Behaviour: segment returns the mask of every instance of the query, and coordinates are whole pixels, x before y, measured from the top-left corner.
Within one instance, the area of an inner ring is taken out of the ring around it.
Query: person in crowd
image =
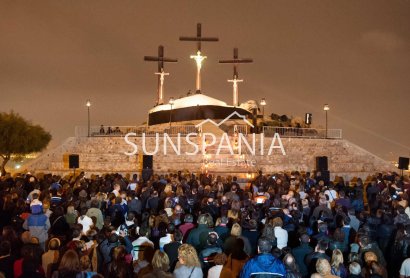
[[[33,204],[34,200],[30,206],[31,211],[31,215],[27,218],[23,224],[23,228],[30,231],[31,236],[37,238],[42,249],[45,250],[45,243],[48,238],[48,231],[51,225],[49,219],[43,212],[42,206],[40,202]]]
[[[184,278],[188,277],[193,278],[202,278],[203,274],[198,256],[196,250],[192,245],[188,244],[182,244],[178,249],[178,259],[179,261],[173,273],[175,278]]]
[[[104,221],[102,212],[100,208],[100,202],[97,200],[99,199],[95,199],[91,201],[90,205],[91,207],[87,210],[86,215],[87,216],[90,218],[91,218],[95,217],[96,221],[95,226],[98,230],[101,230],[103,226]]]
[[[82,273],[81,270],[80,264],[79,257],[76,251],[72,250],[67,250],[62,257],[58,267],[57,271],[53,272],[52,277],[53,278],[66,278],[77,277]]]
[[[8,241],[2,241],[0,244],[0,270],[5,276],[6,277],[13,277],[13,267],[15,259],[13,255],[11,253],[11,243]]]
[[[193,246],[197,250],[199,250],[205,245],[209,232],[213,232],[211,231],[213,230],[208,227],[208,218],[206,214],[201,214],[198,218],[198,227],[191,230],[190,231],[187,238],[186,243],[187,243]]]
[[[173,223],[169,223],[167,226],[166,230],[166,234],[165,236],[160,238],[159,241],[159,247],[161,251],[164,251],[164,246],[169,243],[173,241],[173,237],[175,232],[175,226]]]
[[[207,273],[210,267],[213,266],[214,262],[214,258],[216,254],[218,254],[222,253],[222,249],[218,243],[218,238],[219,240],[218,234],[215,232],[210,232],[208,235],[206,246],[203,247],[199,254],[199,258],[203,269],[205,273]]]
[[[210,278],[218,278],[223,277],[221,274],[223,267],[227,261],[227,258],[225,254],[224,253],[220,253],[215,255],[214,260],[215,265],[208,270],[208,274],[207,277]]]
[[[277,217],[273,219],[272,224],[274,226],[275,236],[277,240],[277,248],[282,249],[286,247],[287,246],[288,238],[288,232],[284,229],[282,228],[283,224],[283,220],[279,217]]]
[[[152,260],[152,264],[153,270],[152,272],[144,275],[143,278],[171,278],[174,276],[169,272],[168,272],[170,268],[170,262],[168,257],[167,254],[159,250],[156,250]]]
[[[225,240],[229,235],[229,229],[227,226],[229,221],[228,217],[224,216],[223,215],[220,219],[220,223],[214,229],[214,230],[218,235],[221,240],[221,241],[225,241]]]
[[[283,260],[286,270],[286,277],[289,278],[302,278],[302,274],[300,273],[297,265],[295,259],[291,253],[287,253],[284,257]]]
[[[136,177],[116,173],[100,175],[59,176],[50,174],[36,175],[0,176],[0,272],[13,277],[43,277],[72,275],[139,276],[154,272],[164,276],[173,273],[182,277],[194,276],[211,275],[215,271],[221,277],[236,277],[247,271],[260,271],[272,277],[275,266],[282,265],[284,270],[279,276],[302,276],[317,275],[316,263],[321,259],[327,259],[331,274],[343,277],[357,275],[361,272],[366,277],[408,276],[410,249],[409,197],[410,183],[408,177],[392,173],[376,173],[365,180],[336,178],[335,182],[327,180],[317,173],[303,173],[296,171],[285,173],[260,173],[246,188],[238,183],[238,178],[187,173],[180,171],[157,174],[153,172],[141,181]],[[258,241],[262,238],[269,242],[272,250],[258,251]],[[321,274],[328,275],[326,263],[322,262]],[[74,258],[68,251],[74,251],[79,259]],[[200,264],[206,258],[206,265]]]
[[[295,261],[302,276],[303,277],[307,277],[308,275],[308,269],[305,263],[305,258],[308,254],[313,253],[314,250],[310,247],[309,242],[310,244],[310,238],[308,234],[305,233],[300,236],[299,241],[300,239],[300,244],[299,246],[292,249],[291,252],[295,259]]]
[[[327,240],[320,240],[317,244],[314,251],[306,256],[305,259],[305,264],[307,267],[310,274],[314,273],[316,270],[316,264],[319,259],[324,259],[328,261],[330,264],[330,258],[326,253],[327,248],[328,250],[328,244]]]
[[[349,274],[348,278],[362,278],[363,276],[361,274],[361,268],[360,264],[356,262],[353,262],[349,264]]]
[[[184,239],[187,239],[188,236],[190,231],[195,228],[195,224],[193,224],[194,219],[192,215],[188,213],[184,217],[184,223],[179,226],[179,230],[180,230]]]
[[[243,268],[240,274],[241,278],[251,277],[259,274],[263,274],[263,277],[286,277],[286,269],[284,264],[280,260],[276,258],[270,253],[272,250],[272,245],[269,239],[263,237],[258,240],[258,255],[247,262]]]
[[[57,263],[60,256],[60,247],[61,243],[59,239],[57,238],[52,238],[48,243],[48,251],[43,254],[42,257],[42,266],[45,273],[47,277],[51,277],[51,272],[52,266],[53,264]]]
[[[332,274],[331,273],[331,267],[328,260],[323,258],[321,258],[317,260],[316,265],[316,269],[317,273],[321,275],[321,277],[326,278],[335,278],[340,277]]]
[[[169,243],[164,245],[164,250],[165,252],[168,256],[170,263],[170,273],[171,271],[172,273],[175,268],[175,266],[178,261],[178,248],[182,245],[182,241],[183,237],[181,232],[177,229],[174,234],[173,241]]]
[[[237,238],[233,247],[232,252],[228,257],[227,259],[227,263],[223,266],[223,268],[221,272],[221,276],[222,278],[226,278],[237,277],[245,264],[249,258],[249,257],[244,250],[244,242],[241,238]]]
[[[108,277],[112,277],[113,278],[117,277],[120,278],[124,278],[131,277],[132,270],[131,269],[131,265],[127,263],[126,258],[126,253],[127,255],[126,249],[124,246],[120,245],[121,246],[118,246],[113,249],[111,257],[112,257],[111,261],[108,267]]]
[[[342,251],[338,249],[334,249],[332,254],[331,263],[331,272],[332,274],[342,278],[347,278],[348,274],[348,271],[344,265],[344,260]]]

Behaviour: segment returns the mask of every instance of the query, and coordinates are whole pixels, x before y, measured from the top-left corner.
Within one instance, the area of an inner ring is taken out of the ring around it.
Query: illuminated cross
[[[197,68],[196,85],[196,90],[199,94],[201,87],[201,78],[200,74],[202,65],[202,62],[207,58],[206,56],[202,56],[200,50],[198,50],[197,53],[197,55],[191,55],[190,58],[195,60],[196,62]]]
[[[239,101],[238,96],[238,84],[236,83],[243,82],[243,80],[241,79],[237,79],[234,75],[234,79],[228,80],[228,82],[232,82],[233,84],[233,104],[234,106],[238,106]]]
[[[196,84],[196,93],[200,93],[201,89],[201,75],[200,77],[201,68],[203,60],[207,58],[206,56],[202,56],[201,53],[201,42],[207,41],[208,42],[212,42],[219,41],[219,39],[215,37],[202,37],[201,30],[201,25],[199,22],[197,25],[197,33],[196,37],[186,37],[182,36],[180,37],[180,41],[196,41],[197,43],[197,54],[195,55],[191,55],[190,58],[194,59],[196,62],[197,67]]]
[[[165,76],[170,74],[165,72],[164,71],[164,63],[167,62],[177,62],[177,59],[165,58],[164,55],[164,47],[160,45],[158,48],[158,56],[144,56],[144,60],[147,61],[154,61],[158,62],[158,72],[155,73],[155,75],[158,75],[158,81],[157,96],[158,96],[156,105],[159,105],[164,103],[164,96],[163,91]]]
[[[233,83],[233,106],[238,106],[239,104],[238,84],[238,82],[243,82],[243,80],[242,79],[238,79],[237,64],[242,63],[252,63],[253,61],[254,60],[248,58],[246,59],[239,59],[238,56],[238,48],[234,48],[233,59],[229,60],[220,60],[219,63],[223,63],[232,64],[234,65],[233,79],[227,81]]]
[[[159,75],[160,85],[158,91],[158,104],[163,104],[164,95],[163,92],[163,86],[165,78],[165,76],[167,76],[170,74],[165,72],[164,71],[162,67],[161,72],[156,72],[155,75]],[[160,101],[161,99],[161,103],[159,103]]]

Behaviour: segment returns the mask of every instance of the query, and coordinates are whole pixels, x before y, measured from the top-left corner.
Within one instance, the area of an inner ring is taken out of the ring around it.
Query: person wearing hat
[[[213,266],[213,259],[216,254],[219,254],[223,252],[221,247],[219,246],[218,241],[219,237],[217,233],[213,231],[209,232],[206,245],[199,254],[199,258],[205,274],[211,266]]]
[[[48,231],[51,225],[49,219],[43,212],[42,203],[38,199],[34,199],[30,207],[31,211],[31,215],[24,221],[23,226],[24,230],[29,230],[32,237],[38,238],[40,246],[44,251],[45,247],[45,243],[48,238]]]

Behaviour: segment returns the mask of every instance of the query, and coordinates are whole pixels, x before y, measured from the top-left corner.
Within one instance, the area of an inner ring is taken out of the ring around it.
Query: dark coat
[[[193,229],[190,231],[187,239],[187,243],[192,245],[198,250],[199,250],[204,246],[205,246],[209,232],[213,231],[205,224],[199,224],[197,228]]]
[[[308,274],[308,269],[305,263],[305,258],[307,255],[312,253],[313,251],[312,247],[309,246],[309,244],[301,244],[301,245],[291,250],[292,255],[295,257],[296,264],[298,265],[300,273],[303,275],[301,276],[307,276]]]
[[[182,245],[180,244],[182,243],[174,241],[164,245],[164,250],[167,255],[168,255],[170,263],[170,272],[174,272],[173,271],[175,268],[175,266],[178,261],[178,248]]]

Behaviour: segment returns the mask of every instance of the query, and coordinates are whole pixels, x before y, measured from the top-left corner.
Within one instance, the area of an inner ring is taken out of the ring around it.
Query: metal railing
[[[156,133],[161,134],[166,133],[169,135],[177,135],[178,133],[182,135],[186,135],[190,133],[198,133],[198,129],[193,125],[173,125],[173,126],[160,129],[158,128],[145,127],[127,126],[104,126],[102,129],[101,126],[90,126],[90,137],[120,137],[125,135],[131,132],[136,134],[136,136],[142,136],[143,133],[147,136],[155,136]],[[75,126],[75,137],[88,137],[88,126]]]
[[[118,137],[125,136],[126,134],[131,132],[136,133],[136,136],[142,136],[143,133],[147,136],[153,136],[157,133],[161,134],[166,133],[171,136],[179,134],[184,135],[191,133],[201,133],[201,130],[193,125],[174,125],[163,128],[128,126],[104,126],[104,129],[99,126],[90,126],[90,137]],[[276,133],[285,138],[288,137],[324,139],[342,139],[342,129],[328,129],[326,135],[326,129],[304,128],[263,126],[263,132],[266,137],[273,137],[275,133]],[[88,130],[87,126],[75,126],[75,137],[88,137]],[[245,125],[235,125],[233,131],[237,133],[248,134],[249,127]]]
[[[322,139],[342,139],[342,129],[328,129],[326,133],[326,129],[305,128],[285,127],[281,127],[263,126],[263,132],[266,137],[272,137],[276,132],[282,137],[286,138],[287,137],[307,138]]]
[[[199,132],[198,128],[193,125],[174,125],[164,131],[167,133],[173,135],[177,135],[178,133],[182,135],[186,135],[190,133],[199,133]]]
[[[247,125],[234,125],[234,133],[237,133],[248,134],[248,132],[249,126]]]

